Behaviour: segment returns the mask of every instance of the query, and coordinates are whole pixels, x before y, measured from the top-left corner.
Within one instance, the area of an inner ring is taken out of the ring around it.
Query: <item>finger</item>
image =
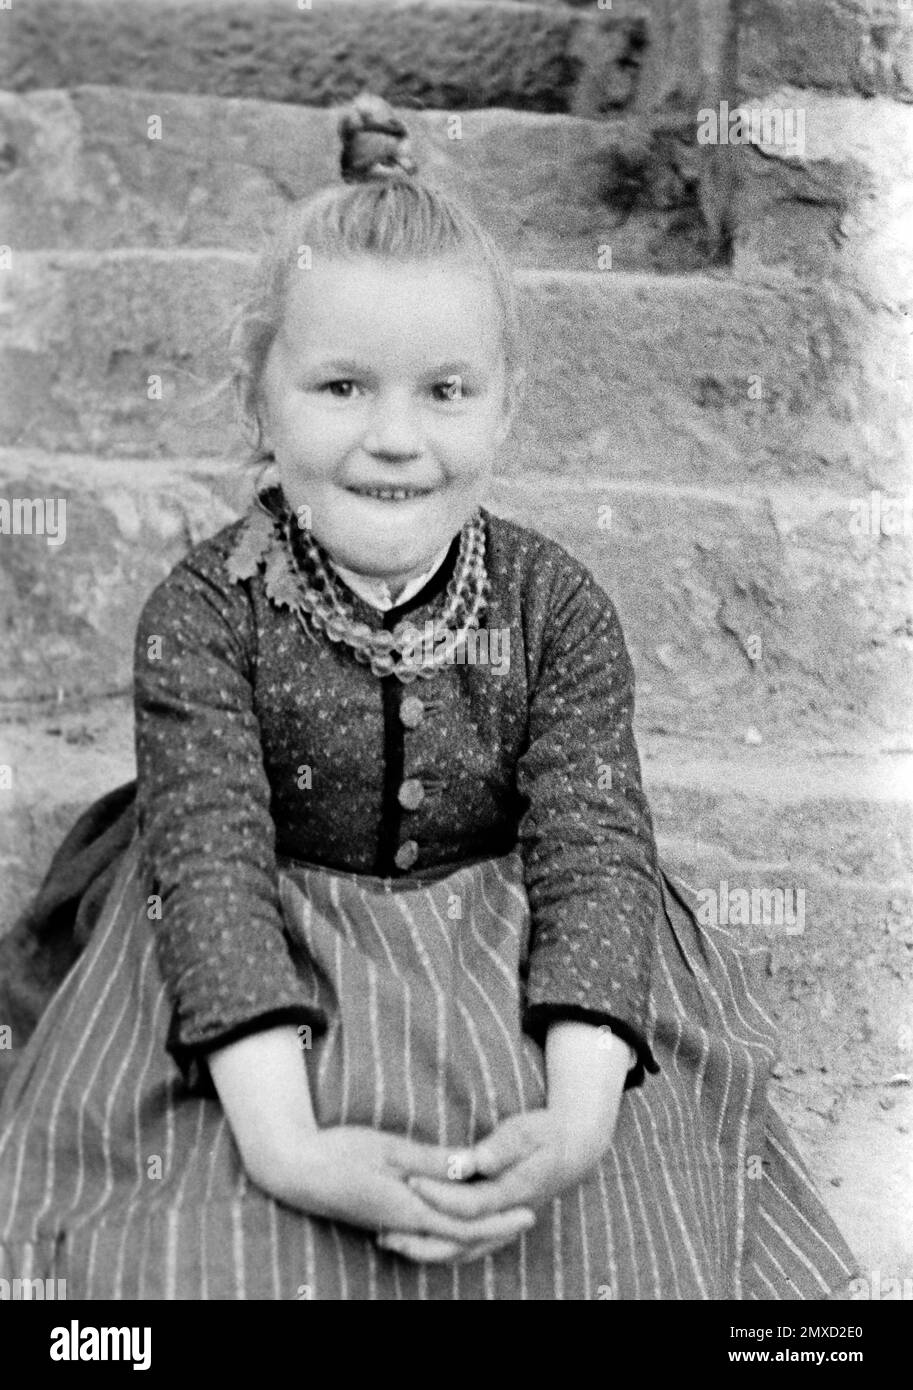
[[[456,1262],[464,1248],[460,1242],[449,1241],[436,1237],[427,1237],[404,1232],[402,1233],[389,1233],[377,1239],[378,1246],[415,1262],[435,1263]]]
[[[476,1168],[473,1150],[469,1148],[459,1149],[449,1149],[444,1147],[418,1143],[404,1138],[393,1137],[385,1156],[391,1167],[405,1175],[415,1174],[448,1181],[464,1181],[475,1174]]]
[[[467,1221],[482,1219],[495,1213],[508,1214],[512,1211],[534,1214],[528,1204],[534,1193],[525,1171],[512,1169],[500,1178],[467,1184],[450,1184],[427,1178],[416,1177],[410,1179],[409,1186],[426,1202],[436,1210],[449,1216]]]
[[[511,1117],[500,1125],[472,1150],[472,1164],[475,1172],[487,1177],[495,1177],[528,1156],[535,1146],[535,1140],[523,1115]]]
[[[513,1209],[467,1219],[439,1217],[448,1221],[450,1228],[449,1234],[463,1247],[493,1241],[498,1244],[515,1238],[535,1224],[536,1214],[528,1209]]]
[[[535,1223],[535,1214],[527,1209],[510,1211],[498,1209],[469,1218],[456,1217],[437,1210],[404,1183],[389,1182],[389,1195],[378,1193],[382,1199],[376,1208],[380,1217],[377,1224],[390,1229],[458,1241],[463,1246],[473,1242],[511,1236]],[[452,1190],[463,1189],[463,1184],[439,1184]]]

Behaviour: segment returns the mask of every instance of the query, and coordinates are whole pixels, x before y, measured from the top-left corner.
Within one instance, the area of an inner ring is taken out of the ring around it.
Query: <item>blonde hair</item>
[[[456,255],[488,274],[500,311],[503,353],[509,378],[520,365],[522,352],[517,303],[511,271],[495,242],[458,200],[414,176],[405,128],[385,102],[363,96],[342,114],[339,127],[343,135],[342,170],[350,182],[326,188],[286,211],[259,256],[251,289],[230,333],[231,384],[246,433],[253,440],[249,463],[259,467],[271,457],[263,442],[259,407],[261,375],[271,346],[282,322],[291,276],[305,247],[313,260],[373,257],[415,262]],[[369,157],[359,160],[360,142],[371,141]],[[386,124],[378,123],[378,110],[386,114]],[[385,146],[378,155],[378,140]]]

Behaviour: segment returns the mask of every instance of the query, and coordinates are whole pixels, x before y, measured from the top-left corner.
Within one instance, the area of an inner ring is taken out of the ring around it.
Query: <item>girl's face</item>
[[[451,257],[407,264],[369,258],[324,262],[319,269],[298,272],[290,286],[283,322],[271,346],[260,383],[264,441],[275,454],[284,493],[293,510],[309,509],[308,523],[316,539],[341,565],[392,584],[422,571],[450,541],[481,500],[509,425],[517,382],[506,381],[497,301],[486,275]]]

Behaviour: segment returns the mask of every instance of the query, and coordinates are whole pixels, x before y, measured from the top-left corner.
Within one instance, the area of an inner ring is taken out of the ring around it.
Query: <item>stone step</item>
[[[874,1084],[858,1083],[852,1075],[853,1049],[835,1060],[832,1054],[815,1072],[807,1069],[798,1050],[792,1065],[784,1068],[784,1079],[771,1087],[772,1099],[803,1154],[827,1206],[857,1258],[872,1298],[897,1299],[913,1288],[913,1207],[908,1200],[911,1166],[911,1132],[913,1128],[913,1089],[892,1083],[886,1070]],[[909,1075],[913,1059],[907,1054],[904,1066],[894,1068],[894,1073]]]
[[[605,466],[589,477],[548,475],[527,470],[522,476],[497,481],[493,497],[494,510],[547,533],[585,562],[617,603],[637,670],[641,722],[647,730],[712,737],[723,726],[735,741],[790,738],[790,726],[823,743],[873,736],[904,739],[909,728],[908,697],[911,679],[908,613],[913,574],[908,536],[897,536],[891,548],[874,536],[852,534],[854,510],[839,494],[786,487],[707,489],[618,481]]]
[[[908,738],[909,636],[905,625],[912,564],[907,537],[852,533],[853,510],[839,494],[785,488],[712,490],[616,480],[607,467],[597,478],[527,472],[495,479],[488,499],[494,511],[548,533],[590,566],[618,606],[638,676],[638,711],[642,729],[705,739],[726,735],[735,750],[800,739],[857,753],[869,747],[901,747]],[[0,699],[17,707],[129,689],[134,629],[143,600],[194,540],[213,533],[243,507],[249,482],[242,468],[200,460],[114,460],[8,450],[0,455],[0,498],[9,503],[8,533],[0,536],[0,593],[4,601],[8,659],[0,676]],[[39,511],[12,507],[15,500],[41,503]]]
[[[722,275],[661,276],[517,271],[530,369],[529,388],[504,456],[504,468],[519,475],[527,469],[699,485],[768,482],[824,485],[854,498],[874,487],[900,492],[908,486],[912,445],[904,420],[913,408],[913,381],[896,380],[897,362],[906,360],[910,332],[902,316],[874,310],[829,285],[807,286],[785,276],[748,284]],[[229,386],[228,334],[252,275],[252,257],[229,251],[145,250],[18,254],[0,280],[0,374],[7,388],[0,406],[0,427],[9,444],[81,453],[147,456],[237,456],[241,447]],[[149,399],[149,376],[161,378],[161,399]]]
[[[740,0],[740,69],[743,92],[757,95],[787,84],[868,97],[884,95],[906,102],[913,100],[913,12],[905,0]]]
[[[597,64],[607,109],[621,109],[633,99],[644,30],[643,16],[547,5],[438,0],[315,0],[307,9],[284,0],[222,0],[215,6],[205,0],[74,0],[63,8],[54,0],[31,0],[4,15],[5,42],[0,67],[0,87],[18,91],[89,83],[318,105],[346,102],[366,87],[396,103],[425,108],[511,107],[533,111],[570,110],[583,66]]]
[[[85,86],[71,91],[0,93],[0,143],[5,153],[3,237],[15,250],[182,246],[254,251],[287,205],[339,180],[338,110],[256,101]],[[705,233],[693,187],[654,160],[632,165],[630,136],[624,124],[498,109],[457,112],[403,110],[422,175],[465,200],[518,265],[596,270],[600,245],[611,244],[615,268],[689,270],[706,262]],[[153,114],[161,119],[161,139],[148,139],[148,121]]]
[[[49,705],[37,722],[0,725],[0,767],[9,767],[12,786],[0,791],[0,935],[11,926],[39,886],[56,849],[81,813],[97,798],[135,776],[132,706],[124,697],[117,699],[102,699],[75,711]]]
[[[815,887],[826,893],[828,884],[865,894],[905,895],[911,888],[913,808],[913,749],[889,754],[872,747],[854,753],[823,751],[784,742],[755,748],[733,748],[725,728],[700,741],[650,732],[637,718],[642,768],[656,824],[673,849],[678,872],[695,887],[707,887],[727,876],[733,889],[742,882]],[[833,838],[825,856],[815,838],[826,822],[833,827]]]
[[[596,75],[608,110],[629,104],[634,93],[644,50],[669,8],[686,10],[689,27],[706,29],[706,46],[733,22],[731,0],[716,0],[712,7],[694,0],[619,0],[599,11],[591,0],[522,0],[517,4],[477,0],[339,0],[296,7],[278,0],[221,0],[217,8],[201,0],[73,0],[63,9],[50,0],[10,7],[0,85],[15,90],[94,83],[229,95],[318,104],[348,99],[362,85],[389,84],[388,90],[424,106],[448,106],[472,93],[488,99],[464,100],[465,105],[516,105],[526,109],[568,110],[581,80]],[[913,14],[902,0],[742,0],[738,8],[739,85],[744,95],[758,95],[786,83],[839,93],[913,100]]]
[[[733,273],[750,278],[766,271],[787,269],[810,281],[836,281],[858,292],[867,302],[909,315],[913,300],[913,107],[880,96],[867,101],[783,86],[739,108],[747,114],[753,143],[739,147],[739,174],[732,206],[734,233]],[[895,366],[896,378],[909,380],[913,372],[910,337]]]
[[[337,110],[276,103],[84,86],[71,91],[0,93],[0,143],[4,149],[5,236],[14,250],[102,250],[117,247],[202,247],[254,251],[282,208],[338,179]],[[420,169],[436,183],[466,200],[519,266],[573,270],[596,269],[600,245],[611,244],[614,269],[690,270],[708,263],[709,249],[695,183],[675,166],[679,147],[654,140],[634,122],[596,120],[502,110],[405,111]],[[732,197],[735,274],[754,278],[760,269],[786,268],[812,279],[835,279],[859,288],[880,303],[908,305],[913,281],[909,227],[913,184],[913,108],[882,97],[867,101],[783,87],[737,107],[748,115]],[[160,139],[148,139],[148,120],[155,114],[162,122]]]
[[[0,534],[0,591],[10,645],[0,678],[0,700],[21,705],[130,689],[132,641],[142,603],[192,545],[215,532],[238,514],[220,495],[226,470],[203,462],[133,465],[58,455],[7,454],[0,466],[0,498],[12,503],[15,498],[57,498],[57,507],[41,507],[41,522],[23,521],[17,534]]]
[[[731,891],[757,887],[806,888],[806,927],[821,924],[828,914],[829,894],[869,906],[869,917],[878,913],[881,900],[896,900],[887,911],[897,917],[911,890],[913,806],[913,750],[890,754],[872,748],[854,754],[836,754],[793,742],[762,748],[732,748],[725,728],[712,739],[697,740],[650,732],[638,716],[637,731],[644,781],[668,866],[696,891],[717,888],[724,878]],[[118,695],[34,706],[15,719],[7,708],[0,717],[0,763],[12,768],[12,787],[3,791],[3,823],[11,836],[0,855],[9,864],[19,854],[24,875],[40,876],[54,849],[57,822],[64,829],[93,799],[135,775],[130,695]],[[794,945],[803,932],[780,932]],[[886,935],[906,937],[906,928]],[[853,944],[848,933],[842,946]]]

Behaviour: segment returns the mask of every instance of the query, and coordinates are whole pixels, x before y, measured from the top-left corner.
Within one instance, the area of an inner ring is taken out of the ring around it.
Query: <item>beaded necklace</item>
[[[312,641],[322,634],[332,642],[345,644],[378,677],[393,675],[404,683],[433,677],[443,666],[454,662],[470,631],[477,628],[487,603],[489,585],[485,565],[485,525],[478,511],[463,525],[454,572],[448,583],[441,612],[421,630],[405,619],[392,630],[375,629],[357,618],[332,569],[331,561],[308,530],[302,530],[288,508],[280,488],[273,486],[260,490],[227,566],[231,577],[240,583],[263,568],[267,596],[276,606],[289,608]]]

